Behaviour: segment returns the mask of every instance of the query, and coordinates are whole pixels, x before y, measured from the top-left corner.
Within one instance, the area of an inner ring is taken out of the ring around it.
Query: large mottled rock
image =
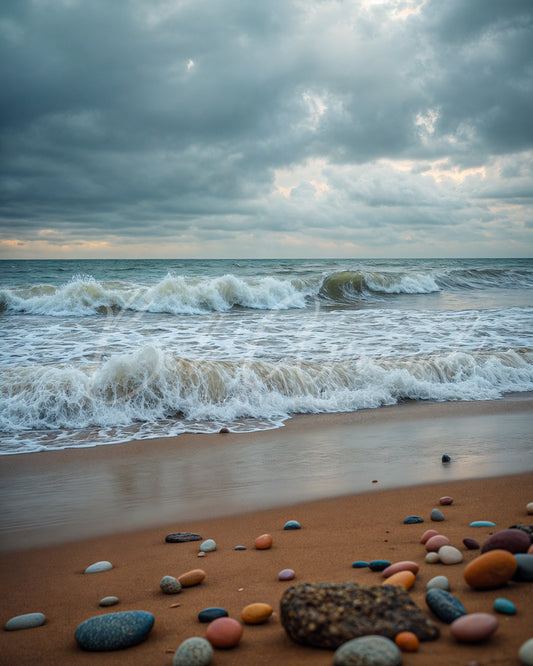
[[[146,638],[154,623],[154,617],[151,613],[144,611],[125,611],[92,617],[80,624],[75,631],[75,640],[82,649],[90,651],[109,651],[127,648],[138,644]]]
[[[354,638],[371,635],[380,635],[393,639],[401,631],[409,631],[417,635],[420,640],[433,640],[439,638],[439,629],[414,602],[406,591],[399,587],[391,586],[360,586],[356,583],[350,582],[341,584],[325,583],[300,583],[287,589],[280,602],[281,622],[290,638],[298,643],[318,647],[333,649]]]

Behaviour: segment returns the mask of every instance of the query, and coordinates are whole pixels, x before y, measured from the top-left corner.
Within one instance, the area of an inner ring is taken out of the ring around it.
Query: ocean
[[[217,432],[223,427],[242,432],[279,428],[295,414],[354,411],[391,405],[407,400],[440,401],[471,401],[495,399],[507,393],[533,391],[533,259],[477,259],[333,260],[112,260],[0,261],[0,454],[26,453],[71,447],[82,447],[176,435],[185,432]]]

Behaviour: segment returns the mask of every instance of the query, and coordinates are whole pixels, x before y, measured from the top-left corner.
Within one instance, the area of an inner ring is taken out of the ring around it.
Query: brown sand
[[[290,583],[278,581],[278,571],[290,567],[297,573],[295,581],[381,583],[381,573],[350,567],[355,559],[415,560],[422,566],[410,595],[430,615],[424,600],[425,584],[435,575],[444,574],[450,579],[452,592],[463,602],[469,612],[491,612],[496,597],[508,597],[519,610],[515,616],[498,615],[500,627],[487,644],[461,645],[451,637],[448,626],[438,621],[442,633],[438,641],[422,643],[419,652],[404,654],[403,665],[519,665],[517,654],[521,644],[533,636],[532,583],[511,583],[497,590],[480,592],[469,589],[463,579],[464,568],[480,551],[465,551],[461,540],[468,535],[482,543],[490,533],[517,523],[533,523],[525,505],[533,500],[533,473],[464,481],[449,481],[407,489],[393,489],[312,502],[229,517],[185,523],[170,522],[156,528],[0,555],[2,624],[17,614],[42,611],[48,619],[44,626],[13,632],[0,631],[0,663],[11,666],[67,664],[73,666],[88,664],[143,666],[170,665],[178,644],[190,636],[205,636],[207,625],[197,622],[198,611],[209,606],[223,606],[236,619],[246,604],[266,601],[276,612],[265,625],[245,626],[240,645],[230,650],[215,650],[213,665],[332,664],[333,652],[299,646],[289,640],[279,622],[279,600]],[[89,653],[78,649],[73,635],[78,623],[97,614],[134,609],[151,611],[155,616],[155,625],[146,642],[130,649],[104,653]],[[455,566],[424,563],[425,548],[418,542],[422,533],[431,526],[439,530],[464,552],[464,562]],[[171,597],[160,592],[159,581],[165,574],[177,576],[196,567],[207,571],[206,581]],[[166,533],[191,530],[217,542],[217,551],[202,558],[197,557],[199,543],[165,544]],[[428,516],[444,494],[454,497],[453,505],[441,507],[446,522],[432,523]],[[111,560],[115,569],[99,574],[83,575],[84,568],[98,560]],[[265,532],[273,535],[273,549],[262,551],[253,549],[254,538]],[[121,604],[109,609],[98,608],[99,599],[109,594],[118,596]],[[494,520],[497,528],[469,528],[471,520]],[[412,514],[424,516],[425,524],[404,525],[402,520]],[[303,524],[300,531],[283,531],[283,525],[291,518]],[[238,543],[247,546],[246,552],[233,550]]]

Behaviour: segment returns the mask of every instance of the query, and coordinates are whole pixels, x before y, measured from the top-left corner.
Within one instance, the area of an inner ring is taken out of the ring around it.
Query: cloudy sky
[[[519,0],[1,0],[0,15],[0,258],[123,257],[300,257],[533,256],[533,1]]]

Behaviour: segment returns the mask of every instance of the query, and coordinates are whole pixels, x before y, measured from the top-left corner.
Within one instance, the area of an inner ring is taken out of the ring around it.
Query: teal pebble
[[[294,520],[290,520],[285,523],[283,530],[297,530],[301,529],[301,526],[298,521]]]
[[[248,549],[246,547],[241,545],[237,545],[234,549],[234,550],[240,551]]]
[[[211,662],[213,655],[213,650],[211,644],[205,639],[201,637],[192,637],[182,642],[176,651],[173,658],[172,666],[208,666]]]
[[[145,639],[153,626],[155,617],[151,613],[144,611],[125,611],[92,617],[80,624],[75,631],[75,640],[82,649],[90,651],[108,651],[122,649],[136,645]]]
[[[386,560],[374,560],[369,562],[369,568],[373,571],[382,571],[386,568],[391,565],[391,562]]]
[[[369,566],[369,562],[363,561],[354,561],[352,564],[352,568],[365,568]]]
[[[22,629],[38,627],[44,624],[46,620],[45,614],[38,612],[16,616],[12,618],[6,623],[5,628],[6,631],[13,631]]]
[[[412,524],[423,523],[424,521],[423,517],[417,516],[409,516],[404,519],[404,524]]]
[[[492,527],[496,525],[494,522],[481,520],[479,521],[475,521],[471,523],[470,522],[470,527],[476,528],[477,527]]]
[[[210,622],[218,618],[223,617],[228,617],[228,612],[224,608],[218,607],[210,607],[206,608],[199,612],[198,617],[199,622]]]
[[[516,608],[514,604],[510,601],[504,598],[497,598],[494,602],[494,609],[495,611],[503,614],[512,615],[516,614]]]

